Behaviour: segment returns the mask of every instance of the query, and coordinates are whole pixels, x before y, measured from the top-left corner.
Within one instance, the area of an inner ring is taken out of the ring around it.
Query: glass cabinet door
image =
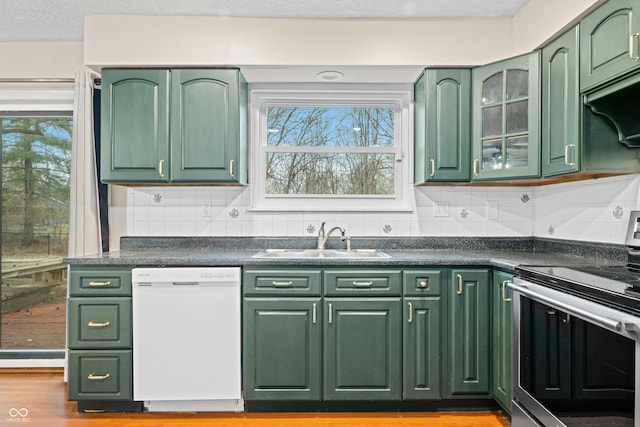
[[[514,58],[474,69],[474,127],[473,150],[473,180],[539,176],[538,143],[538,132],[537,127],[539,110],[538,55],[534,54]]]

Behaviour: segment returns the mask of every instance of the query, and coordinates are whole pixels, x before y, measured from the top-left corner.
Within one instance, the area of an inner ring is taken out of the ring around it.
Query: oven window
[[[538,302],[521,296],[520,386],[541,403],[568,426],[606,425],[633,426],[635,369],[635,342],[628,338]]]

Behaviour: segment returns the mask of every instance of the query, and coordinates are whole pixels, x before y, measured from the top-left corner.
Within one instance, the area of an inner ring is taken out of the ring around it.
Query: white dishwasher
[[[136,268],[132,270],[133,342],[133,399],[142,402],[148,411],[242,411],[244,407],[241,392],[241,313],[240,268],[230,267],[190,268]]]

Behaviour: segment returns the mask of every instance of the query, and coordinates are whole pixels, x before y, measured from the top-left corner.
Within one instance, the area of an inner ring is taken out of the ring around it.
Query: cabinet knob
[[[428,284],[427,280],[421,280],[418,282],[418,286],[421,288],[426,288]]]

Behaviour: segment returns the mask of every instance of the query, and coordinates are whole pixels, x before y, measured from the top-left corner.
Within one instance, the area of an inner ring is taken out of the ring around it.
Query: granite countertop
[[[381,249],[389,258],[289,258],[285,259],[253,258],[256,253],[266,248],[315,248],[315,238],[207,238],[169,237],[154,238],[140,237],[126,237],[121,240],[121,250],[109,252],[102,255],[66,258],[65,262],[74,265],[149,266],[367,266],[426,266],[430,265],[491,266],[512,271],[519,265],[620,265],[626,263],[626,248],[621,245],[604,244],[532,238],[387,238],[371,239],[365,238],[353,239],[352,248]],[[328,243],[327,248],[342,248],[343,242],[331,239]]]

